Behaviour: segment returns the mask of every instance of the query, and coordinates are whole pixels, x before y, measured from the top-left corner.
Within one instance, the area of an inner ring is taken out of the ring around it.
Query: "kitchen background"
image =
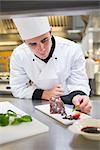
[[[48,15],[48,17],[50,24],[52,27],[52,31],[53,35],[57,35],[74,41],[79,43],[82,48],[83,52],[85,57],[92,55],[94,62],[95,60],[94,74],[96,89],[95,93],[93,94],[99,96],[100,94],[100,11],[97,11],[93,13],[83,13],[82,15],[82,12],[77,15],[77,13],[70,13],[74,15],[70,15]],[[9,69],[10,57],[12,52],[15,47],[22,43],[22,41],[14,24],[11,18],[9,17],[7,17],[7,12],[5,16],[4,14],[4,17],[0,15],[0,94],[11,94],[9,87],[9,80],[10,74],[9,76],[10,67]],[[36,11],[35,14],[37,14]],[[48,12],[44,13],[47,14],[47,13]],[[17,8],[18,10],[18,5]]]
[[[70,39],[74,41],[79,43],[82,47],[84,55],[87,56],[87,52],[89,52],[93,53],[93,56],[96,62],[99,62],[100,60],[99,61],[100,57],[100,16],[95,14],[93,17],[93,15],[83,16],[85,15],[77,16],[49,16],[49,21],[52,28],[53,35],[57,35],[65,38]],[[10,57],[12,52],[15,47],[22,43],[21,39],[13,22],[11,19],[1,19],[0,22],[0,72],[9,72],[9,65]],[[99,71],[99,63],[98,64],[98,69],[95,71]]]

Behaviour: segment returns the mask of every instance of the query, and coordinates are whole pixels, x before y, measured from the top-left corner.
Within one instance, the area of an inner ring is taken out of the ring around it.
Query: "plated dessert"
[[[91,118],[92,117],[88,115],[78,111],[77,112],[75,108],[73,112],[73,108],[69,108],[69,106],[63,103],[61,99],[58,97],[54,98],[54,96],[49,102],[49,104],[47,104],[35,106],[35,108],[49,116],[65,125],[69,125],[73,123],[77,120],[79,120],[87,118]]]
[[[58,114],[56,113],[61,114],[62,118],[65,119],[72,120],[76,120],[80,118],[80,112],[76,112],[72,114],[68,115],[66,112],[64,103],[63,102],[60,97],[54,97],[56,98],[52,97],[50,100],[50,113],[53,114]],[[75,108],[73,108],[72,112],[75,111]]]

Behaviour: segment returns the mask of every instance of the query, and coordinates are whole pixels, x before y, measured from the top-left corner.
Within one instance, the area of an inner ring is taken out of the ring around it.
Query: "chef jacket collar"
[[[53,36],[52,35],[51,41],[52,39],[52,46],[49,54],[47,58],[45,59],[41,59],[37,56],[35,54],[35,56],[46,63],[47,63],[52,56],[55,48],[55,40]]]

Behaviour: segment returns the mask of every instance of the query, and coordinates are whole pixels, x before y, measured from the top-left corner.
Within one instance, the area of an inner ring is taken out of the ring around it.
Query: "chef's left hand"
[[[91,113],[91,109],[92,107],[91,102],[88,96],[84,95],[77,95],[73,97],[72,102],[75,106],[79,106],[79,110],[82,112],[87,113],[85,114],[90,114]]]

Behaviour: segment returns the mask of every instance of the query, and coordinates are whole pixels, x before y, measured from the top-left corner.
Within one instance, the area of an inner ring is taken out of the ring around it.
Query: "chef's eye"
[[[38,44],[36,43],[29,43],[30,46],[36,46]]]
[[[45,38],[40,42],[44,43],[48,41],[49,39],[50,38]]]

